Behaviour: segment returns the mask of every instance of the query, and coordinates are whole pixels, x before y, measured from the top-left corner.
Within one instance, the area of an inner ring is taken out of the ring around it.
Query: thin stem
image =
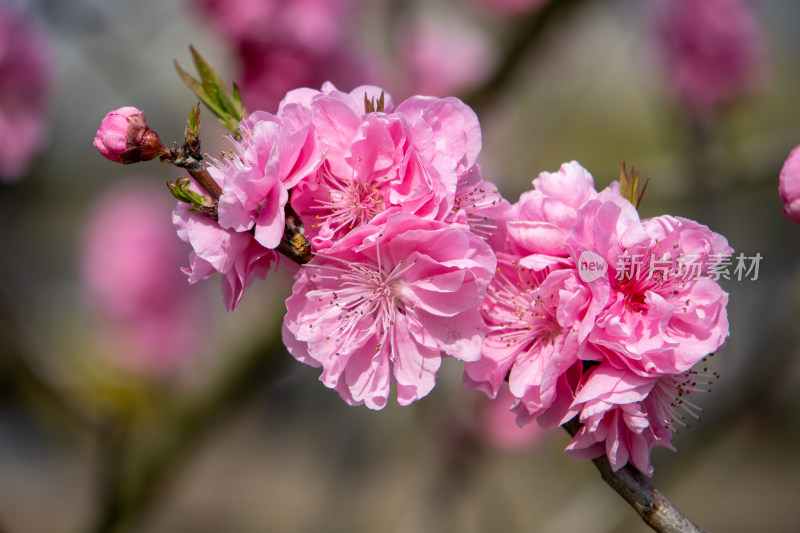
[[[203,157],[200,151],[200,138],[191,134],[187,131],[184,143],[179,147],[176,142],[171,150],[166,150],[161,157],[161,161],[168,161],[177,167],[185,169],[192,177],[213,198],[215,205],[222,193],[220,186],[214,180],[208,172],[206,165],[203,162]]]
[[[518,68],[527,57],[530,50],[534,49],[544,36],[548,27],[554,22],[561,20],[566,16],[584,0],[560,0],[548,2],[539,9],[533,11],[519,21],[511,31],[511,35],[506,46],[502,57],[493,75],[489,78],[479,87],[462,99],[474,109],[481,107],[497,94],[503,90],[512,79]]]
[[[99,435],[101,428],[101,424],[91,416],[79,405],[61,391],[35,363],[36,358],[32,354],[22,325],[13,319],[3,300],[0,300],[0,353],[4,354],[5,361],[16,380],[32,398],[63,422],[67,422],[71,428],[76,429],[82,434]]]
[[[222,421],[238,405],[263,386],[265,382],[272,382],[281,374],[288,359],[279,335],[271,335],[253,348],[215,382],[205,393],[190,402],[164,406],[157,430],[159,434],[156,445],[142,449],[142,443],[148,439],[148,434],[140,427],[122,427],[120,432],[110,435],[105,442],[102,482],[102,506],[91,531],[101,533],[130,531],[149,509],[151,505],[166,488],[169,481],[190,452],[214,426]]]
[[[179,147],[176,143],[171,150],[166,150],[162,156],[162,161],[168,161],[174,165],[187,171],[192,177],[208,194],[213,202],[206,197],[203,205],[194,207],[213,219],[218,221],[218,203],[222,190],[212,177],[203,161],[203,157],[200,151],[200,138],[187,132],[185,142]],[[280,253],[294,262],[302,265],[309,262],[312,257],[310,242],[305,238],[303,225],[301,220],[288,202],[284,207],[285,215],[285,223],[284,234],[276,250]],[[249,233],[254,233],[254,227]]]
[[[202,162],[192,159],[183,165],[176,165],[186,170],[198,184],[200,184],[217,203],[222,193],[221,187],[213,180],[206,167]]]
[[[629,464],[614,473],[607,457],[605,455],[592,460],[600,472],[603,480],[630,504],[646,524],[656,531],[664,533],[706,533],[683,514],[665,497],[654,487],[644,475]],[[581,426],[576,417],[563,426],[568,433],[573,436],[579,431]]]

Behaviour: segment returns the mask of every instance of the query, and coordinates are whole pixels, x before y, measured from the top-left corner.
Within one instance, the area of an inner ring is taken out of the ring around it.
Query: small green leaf
[[[365,92],[364,99],[365,115],[373,112],[384,112],[385,106],[385,96],[384,91],[381,91],[381,94],[376,103],[375,98],[369,98]]]
[[[620,184],[620,192],[623,197],[627,197],[627,193],[629,186],[627,176],[627,171],[625,162],[623,160],[622,166],[620,172],[619,180]]]
[[[377,111],[380,112],[384,112],[385,106],[385,94],[383,90],[382,89],[378,102],[377,107]]]
[[[642,200],[645,192],[649,183],[650,176],[647,176],[642,187],[637,199],[634,205],[638,208],[641,203]]]
[[[214,202],[212,198],[198,193],[190,189],[191,182],[190,178],[182,177],[173,182],[167,182],[167,186],[174,197],[180,201],[186,203],[199,210],[209,209],[214,207]]]
[[[198,102],[197,105],[190,110],[190,116],[187,123],[185,134],[186,137],[197,138],[199,134],[200,120],[200,102]]]
[[[190,49],[196,69],[199,75],[199,80],[191,76],[181,68],[177,61],[175,61],[176,70],[182,79],[206,106],[219,118],[220,122],[234,134],[238,134],[238,124],[247,114],[242,101],[238,87],[234,84],[232,93],[226,89],[220,76],[197,51],[194,47],[190,45]]]
[[[176,59],[174,63],[176,69],[179,75],[186,84],[205,105],[216,114],[214,108],[216,104],[209,97],[200,81],[194,78],[182,69]]]
[[[245,114],[245,110],[238,85],[234,81],[233,86],[233,98],[238,112],[241,118],[243,118]]]
[[[619,177],[620,187],[620,193],[624,198],[628,200],[638,209],[643,197],[650,179],[648,175],[642,185],[638,171],[633,167],[628,175],[625,163],[623,162]]]

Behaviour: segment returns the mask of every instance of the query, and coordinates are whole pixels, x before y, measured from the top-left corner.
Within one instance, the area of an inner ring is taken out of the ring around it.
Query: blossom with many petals
[[[233,141],[233,150],[209,169],[209,173],[216,182],[221,185],[222,193],[219,199],[219,226],[242,233],[252,229],[256,241],[266,248],[273,249],[278,246],[284,233],[285,219],[284,209],[289,197],[288,191],[302,179],[316,172],[322,161],[323,149],[310,124],[290,134],[276,117],[264,112],[256,112],[240,123],[242,141]]]
[[[715,266],[733,251],[722,236],[693,221],[677,217],[663,216],[641,221],[635,208],[610,187],[579,210],[579,222],[571,233],[568,245],[577,266],[583,253],[594,253],[608,265],[606,274],[586,283],[593,295],[592,307],[598,310],[594,326],[585,338],[588,342],[581,356],[586,360],[608,360],[620,368],[627,368],[645,377],[684,371],[720,347],[728,336],[727,306],[728,296],[719,286]]]
[[[355,229],[319,254],[298,273],[292,295],[287,301],[287,314],[283,330],[284,343],[298,360],[310,365],[323,367],[321,381],[352,405],[364,404],[373,409],[384,408],[390,393],[391,382],[396,381],[398,403],[406,405],[428,394],[433,387],[443,353],[467,361],[477,359],[481,349],[483,321],[478,310],[495,267],[494,254],[484,241],[465,229],[405,213],[390,215],[382,225],[368,224]]]
[[[677,374],[667,374],[657,377],[643,377],[627,370],[617,368],[607,363],[589,369],[575,399],[576,406],[581,409],[580,421],[583,425],[567,447],[566,452],[577,459],[592,459],[606,454],[613,470],[617,471],[628,462],[650,477],[654,471],[649,461],[652,448],[657,446],[674,450],[671,439],[674,426],[685,426],[686,415],[699,420],[699,410],[689,401],[688,396],[705,391],[717,376],[705,370],[700,371],[690,370]]]
[[[578,359],[579,340],[578,331],[591,294],[578,279],[574,269],[535,271],[521,266],[510,255],[498,254],[498,268],[481,309],[485,320],[487,333],[480,360],[466,363],[464,378],[465,387],[480,389],[493,398],[507,378],[511,394],[517,399],[514,407],[520,426],[538,417],[540,424],[549,428],[562,424],[573,399],[573,391],[580,376],[581,364]]]
[[[606,452],[616,470],[628,462],[650,475],[649,453],[654,446],[669,446],[676,408],[685,408],[682,397],[695,391],[696,364],[721,347],[728,335],[727,294],[719,287],[717,266],[733,252],[724,238],[695,222],[670,215],[641,220],[634,206],[620,195],[618,183],[597,194],[590,174],[574,161],[554,173],[542,173],[534,182],[534,190],[523,194],[505,221],[506,251],[497,252],[498,268],[481,309],[487,328],[480,359],[466,363],[464,384],[494,397],[506,381],[514,399],[511,407],[520,426],[535,420],[543,427],[555,427],[577,416],[583,425],[567,451],[578,458],[593,458]]]
[[[411,97],[394,109],[390,98],[377,87],[360,87],[349,93],[340,92],[331,84],[325,84],[321,91],[304,90],[294,91],[281,103],[277,116],[285,122],[299,127],[307,121],[312,123],[321,141],[327,145],[325,161],[314,178],[300,181],[291,196],[292,206],[304,221],[307,232],[315,249],[323,249],[357,227],[396,212],[412,213],[423,218],[442,220],[449,216],[454,206],[460,176],[472,170],[481,147],[480,126],[473,111],[456,98]],[[377,102],[383,95],[384,109],[367,112],[364,100]]]
[[[514,252],[524,256],[521,263],[530,268],[542,268],[557,262],[554,258],[564,258],[569,256],[566,244],[568,234],[577,222],[577,212],[585,203],[597,196],[592,176],[588,171],[575,161],[563,164],[557,172],[542,172],[533,182],[533,190],[522,193],[516,206],[517,212],[507,225],[510,246]]]
[[[193,284],[218,272],[222,275],[221,280],[223,299],[228,310],[234,310],[241,299],[245,288],[258,277],[264,278],[272,263],[277,261],[277,254],[272,250],[264,247],[256,241],[254,236],[248,232],[238,232],[223,228],[214,220],[205,214],[191,211],[187,204],[179,203],[173,210],[172,220],[177,229],[178,235],[183,241],[190,243],[193,249],[189,256],[190,266],[183,271],[189,276],[189,282]]]

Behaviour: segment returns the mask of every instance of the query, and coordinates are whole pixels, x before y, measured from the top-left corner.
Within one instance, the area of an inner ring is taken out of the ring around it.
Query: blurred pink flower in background
[[[249,109],[275,110],[278,103],[288,91],[300,87],[317,87],[327,80],[346,86],[361,85],[367,78],[374,77],[367,57],[350,46],[347,39],[355,19],[354,4],[351,0],[295,0],[291,2],[280,0],[193,0],[193,4],[227,42],[238,58],[241,72],[234,76],[240,83],[244,102]]]
[[[404,70],[402,83],[411,84],[407,89],[410,93],[443,97],[464,92],[475,87],[489,76],[494,66],[498,52],[492,39],[478,26],[456,18],[440,19],[425,17],[413,21],[400,30],[400,42],[397,49],[401,51]]]
[[[84,229],[80,270],[83,284],[99,320],[111,341],[106,349],[113,350],[113,361],[125,369],[152,376],[166,375],[178,369],[199,346],[206,319],[198,302],[199,293],[192,291],[180,269],[185,257],[185,247],[176,240],[169,214],[173,202],[162,186],[146,185],[144,176],[133,182],[124,182],[114,185],[99,198],[91,209]]]
[[[780,173],[779,193],[784,206],[783,211],[784,215],[794,222],[800,224],[800,146],[797,146],[790,154],[784,164]]]
[[[761,74],[764,57],[762,28],[755,12],[747,0],[668,0],[661,2],[653,15],[655,30],[668,81],[676,95],[690,112],[703,114],[715,111],[720,106],[739,96],[745,91],[753,88]]]
[[[46,136],[46,121],[45,112],[48,89],[51,82],[51,76],[47,42],[43,35],[36,31],[23,16],[8,5],[0,5],[0,181],[12,182],[22,177],[32,158],[43,143]]]
[[[493,446],[502,450],[519,450],[531,447],[543,439],[549,432],[537,424],[528,424],[522,427],[517,424],[516,415],[509,408],[516,400],[511,393],[507,384],[503,383],[495,399],[483,398],[479,408],[480,426],[481,433],[486,441]]]
[[[376,74],[371,68],[367,59],[345,47],[335,47],[325,51],[312,51],[296,43],[276,41],[267,43],[246,41],[236,44],[236,50],[241,65],[240,86],[245,105],[250,109],[260,109],[274,111],[287,92],[299,87],[317,87],[330,80],[341,86],[351,87],[359,85],[366,79],[376,79]]]
[[[267,43],[274,42],[291,42],[314,52],[323,52],[340,44],[347,32],[346,20],[351,17],[353,4],[352,0],[293,0],[289,2],[282,0],[193,0],[193,3],[222,36],[234,42],[246,41]]]

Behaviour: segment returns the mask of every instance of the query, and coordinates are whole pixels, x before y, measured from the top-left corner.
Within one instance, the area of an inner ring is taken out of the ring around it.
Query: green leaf
[[[167,186],[174,197],[180,201],[186,203],[199,210],[214,208],[214,201],[209,197],[198,193],[190,189],[191,181],[187,177],[182,177],[173,182],[167,182]]]
[[[181,78],[206,106],[219,118],[220,122],[234,134],[238,134],[238,124],[247,114],[242,101],[238,87],[234,84],[233,89],[233,94],[225,87],[220,76],[197,51],[194,47],[190,45],[190,49],[199,79],[194,78],[182,69],[176,60],[175,63],[176,70]]]
[[[200,81],[194,78],[182,69],[176,59],[174,63],[176,69],[179,75],[186,84],[208,108],[217,114],[215,109],[216,103],[210,99]]]
[[[377,111],[382,113],[383,111],[384,113],[385,105],[385,94],[383,90],[382,89],[378,102],[377,107]]]
[[[245,110],[238,85],[234,81],[233,86],[233,94],[234,102],[236,106],[239,113],[243,118],[246,113]]]
[[[648,175],[642,184],[638,171],[632,166],[629,176],[624,161],[619,176],[620,190],[620,194],[634,205],[638,209],[645,193],[650,178]]]
[[[198,102],[196,106],[192,108],[190,112],[190,116],[187,122],[185,134],[186,137],[197,138],[199,134],[200,120],[200,103]]]

